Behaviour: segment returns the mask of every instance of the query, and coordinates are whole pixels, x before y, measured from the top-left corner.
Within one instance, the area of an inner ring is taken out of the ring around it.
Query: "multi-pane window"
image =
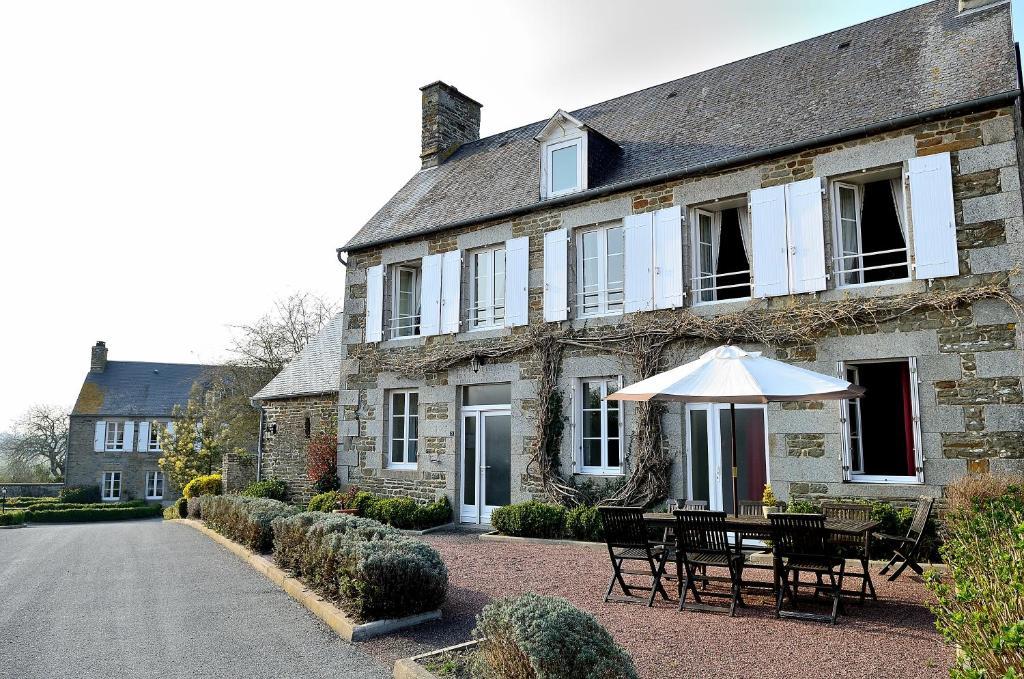
[[[414,390],[397,390],[391,392],[390,405],[390,455],[389,462],[391,467],[400,467],[415,468],[417,460],[418,434],[418,393]]]
[[[160,434],[167,425],[163,422],[155,420],[149,423],[149,431],[148,440],[146,449],[151,452],[159,452],[162,450],[160,442]],[[140,440],[140,449],[143,444]]]
[[[390,325],[392,338],[418,336],[420,329],[420,290],[419,269],[411,266],[397,266],[393,268],[392,313]]]
[[[117,471],[103,472],[102,489],[102,499],[106,501],[116,501],[121,499],[121,472]]]
[[[747,208],[745,203],[737,207],[729,207],[715,210],[695,209],[691,235],[693,246],[693,284],[696,302],[701,303],[730,299],[748,298],[751,293],[750,284],[751,280],[750,257],[751,236]]]
[[[125,426],[124,422],[112,422],[108,421],[105,426],[105,440],[104,447],[106,451],[123,451],[125,444],[124,438],[125,430]]]
[[[866,180],[837,181],[833,183],[835,257],[834,267],[838,284],[844,286],[909,278],[906,219],[902,175],[897,169],[867,175]]]
[[[548,179],[547,196],[554,196],[579,190],[581,186],[580,138],[550,144],[546,150],[547,155]]]
[[[475,252],[471,255],[470,264],[471,290],[470,327],[476,329],[503,326],[505,318],[505,247],[498,247]]]
[[[620,474],[622,469],[622,427],[621,406],[619,401],[609,401],[604,398],[619,389],[620,382],[619,378],[590,378],[579,381],[579,409],[578,413],[580,425],[579,444],[582,472],[590,474]]]
[[[582,232],[579,237],[577,269],[580,283],[579,302],[580,315],[591,316],[622,312],[624,295],[623,283],[624,277],[624,236],[622,224],[616,224]]]
[[[162,471],[150,471],[146,473],[146,499],[162,499],[164,494],[164,476]]]

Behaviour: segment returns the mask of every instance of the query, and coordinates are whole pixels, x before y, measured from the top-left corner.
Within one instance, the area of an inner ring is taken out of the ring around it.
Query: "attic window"
[[[549,144],[546,149],[548,172],[548,188],[547,195],[551,197],[581,190],[581,178],[582,174],[581,159],[581,138],[567,140]]]

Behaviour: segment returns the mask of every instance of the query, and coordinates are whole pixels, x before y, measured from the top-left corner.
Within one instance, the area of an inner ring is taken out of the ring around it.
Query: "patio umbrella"
[[[633,384],[607,396],[609,400],[632,401],[646,401],[653,400],[704,403],[730,403],[731,451],[734,514],[738,514],[738,472],[735,404],[764,404],[769,402],[835,400],[858,398],[863,395],[864,389],[845,380],[825,375],[762,356],[760,352],[748,352],[737,346],[727,345],[708,351],[693,361]]]

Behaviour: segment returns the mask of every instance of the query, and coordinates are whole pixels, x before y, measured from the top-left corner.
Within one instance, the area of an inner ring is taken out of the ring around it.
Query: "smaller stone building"
[[[108,361],[106,342],[99,341],[92,347],[90,367],[70,417],[66,480],[68,486],[99,485],[103,501],[138,499],[169,501],[178,498],[179,489],[172,487],[157,462],[162,454],[158,433],[163,428],[173,429],[173,406],[186,404],[194,384],[208,380],[217,366],[129,361]]]
[[[290,501],[307,501],[315,493],[307,472],[307,450],[310,440],[319,433],[336,433],[337,424],[339,375],[342,344],[343,318],[340,312],[280,373],[253,397],[253,402],[261,411],[260,447],[256,472],[258,479],[281,479],[287,483]],[[230,478],[230,469],[224,471]]]

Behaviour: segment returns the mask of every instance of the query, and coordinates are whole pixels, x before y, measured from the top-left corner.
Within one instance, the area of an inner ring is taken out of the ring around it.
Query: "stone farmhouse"
[[[92,348],[90,367],[70,416],[65,482],[69,486],[100,486],[103,501],[138,499],[171,501],[179,497],[179,489],[173,487],[158,466],[161,450],[158,434],[163,427],[172,431],[175,424],[172,418],[174,405],[186,405],[193,385],[207,379],[216,366],[128,361],[109,361],[106,343],[99,340]]]
[[[602,399],[620,386],[682,363],[726,341],[863,385],[868,395],[860,401],[741,407],[737,425],[742,499],[759,499],[767,481],[782,499],[804,496],[903,498],[942,495],[945,485],[970,471],[1024,469],[1021,342],[1017,314],[1022,294],[1021,85],[1008,1],[938,0],[848,28],[480,139],[480,103],[441,81],[422,87],[422,167],[338,253],[347,260],[343,327],[339,327],[338,433],[342,480],[385,494],[450,498],[460,521],[487,523],[492,508],[534,497],[598,492],[634,503],[673,497],[709,500],[712,509],[731,506],[728,414],[718,405],[635,405]],[[278,391],[260,397],[279,433],[325,415],[335,396],[331,386],[271,413]],[[267,440],[264,465],[279,465]]]

